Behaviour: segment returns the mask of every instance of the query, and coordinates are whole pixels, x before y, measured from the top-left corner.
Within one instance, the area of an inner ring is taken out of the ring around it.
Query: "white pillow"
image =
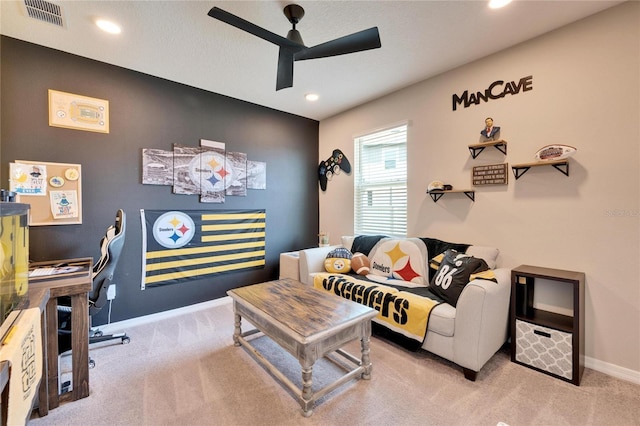
[[[495,269],[497,265],[497,258],[499,254],[499,249],[492,247],[471,245],[466,251],[466,254],[485,260],[490,269]]]
[[[351,249],[355,236],[342,236],[341,239],[342,246],[346,248],[351,251]]]

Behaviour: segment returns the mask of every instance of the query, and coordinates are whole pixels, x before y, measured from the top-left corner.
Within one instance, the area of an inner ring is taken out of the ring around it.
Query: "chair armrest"
[[[320,272],[325,272],[324,261],[328,253],[339,246],[328,246],[324,247],[316,247],[308,249],[299,250],[299,261],[300,281],[311,286],[313,283],[312,274]]]
[[[510,293],[511,289],[511,270],[506,268],[500,268],[494,270],[498,282],[477,279],[469,283],[462,292],[457,302],[454,337],[454,362],[464,367],[477,371],[497,352],[507,339],[508,335]]]

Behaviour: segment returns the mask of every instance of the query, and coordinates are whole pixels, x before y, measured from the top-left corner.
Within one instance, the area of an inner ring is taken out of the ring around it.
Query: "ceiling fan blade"
[[[281,47],[279,51],[277,75],[276,91],[293,86],[293,80],[294,58],[295,50],[289,49],[285,47]]]
[[[308,48],[302,50],[295,54],[295,60],[303,60],[321,58],[346,54],[373,49],[382,47],[377,26],[369,29],[365,30],[349,35],[324,43]]]
[[[300,45],[287,39],[277,34],[271,32],[237,16],[223,10],[217,7],[213,7],[208,13],[208,16],[219,20],[256,36],[279,46],[300,47]]]

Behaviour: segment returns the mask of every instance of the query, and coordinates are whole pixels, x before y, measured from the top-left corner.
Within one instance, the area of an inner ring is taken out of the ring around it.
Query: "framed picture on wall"
[[[53,127],[59,127],[80,130],[104,133],[109,133],[109,101],[48,89],[49,121],[49,125]]]

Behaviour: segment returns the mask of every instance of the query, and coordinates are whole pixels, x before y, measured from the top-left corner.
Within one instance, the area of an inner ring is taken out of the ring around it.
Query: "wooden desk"
[[[61,263],[80,266],[81,270],[71,273],[33,277],[29,278],[29,290],[46,289],[50,290],[50,298],[46,306],[46,344],[47,382],[45,391],[49,393],[46,400],[41,399],[39,404],[47,406],[45,410],[57,408],[61,402],[77,400],[89,396],[89,351],[88,347],[89,337],[88,293],[92,288],[92,272],[93,262],[92,258],[80,258],[30,263],[30,269],[55,265]],[[71,298],[72,360],[72,380],[73,388],[71,392],[59,396],[58,329],[58,297],[68,296]],[[44,392],[42,386],[39,392]]]

